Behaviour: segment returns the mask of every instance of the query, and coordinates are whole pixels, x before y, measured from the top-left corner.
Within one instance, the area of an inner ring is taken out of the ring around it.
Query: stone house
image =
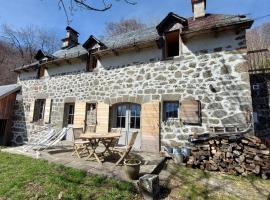
[[[205,13],[206,0],[192,0],[194,16],[189,18],[185,18],[171,12],[155,27],[150,27],[143,30],[135,31],[100,40],[91,35],[88,40],[81,45],[77,42],[79,33],[70,27],[66,28],[67,34],[63,41],[62,49],[49,56],[40,50],[36,56],[37,62],[16,69],[18,76],[18,83],[22,88],[22,101],[17,101],[13,126],[14,142],[18,144],[31,137],[31,131],[53,123],[57,129],[71,124],[76,127],[84,127],[86,131],[105,133],[119,128],[124,134],[120,141],[124,143],[134,129],[140,132],[136,142],[136,148],[141,150],[158,152],[162,146],[179,146],[187,144],[188,135],[199,134],[209,131],[209,127],[232,126],[247,127],[249,123],[248,114],[252,109],[249,78],[246,62],[246,44],[245,37],[246,29],[250,28],[253,21],[245,16],[214,14]]]

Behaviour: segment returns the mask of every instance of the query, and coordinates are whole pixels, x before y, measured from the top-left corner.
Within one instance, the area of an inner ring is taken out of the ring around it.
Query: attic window
[[[45,74],[45,67],[40,67],[38,71],[38,77],[39,79],[44,78]]]
[[[95,69],[97,65],[97,60],[95,56],[90,52],[89,51],[89,56],[87,66],[87,70],[88,72],[91,71],[89,72],[93,71],[94,67]]]
[[[169,32],[165,34],[166,42],[166,47],[165,52],[166,58],[170,58],[172,57],[179,56],[179,31],[172,31],[174,32]]]

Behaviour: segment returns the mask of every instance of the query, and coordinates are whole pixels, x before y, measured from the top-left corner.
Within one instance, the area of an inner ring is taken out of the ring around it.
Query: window
[[[179,31],[172,31],[174,32],[169,32],[165,34],[166,42],[166,47],[165,52],[166,58],[174,57],[175,56],[179,56],[179,40],[180,34],[179,36]]]
[[[135,104],[132,104],[130,107],[130,128],[139,129],[140,129],[140,106]]]
[[[65,106],[64,111],[65,109],[64,113],[65,117],[64,115],[64,127],[68,126],[69,125],[73,125],[74,121],[74,116],[75,104],[73,103],[66,103]]]
[[[89,59],[88,57],[87,67],[87,71],[91,71],[89,72],[93,71],[94,67],[95,69],[97,65],[97,60],[95,56],[90,52],[89,53],[89,57],[88,55]]]
[[[46,100],[44,99],[37,99],[35,102],[34,110],[34,114],[33,121],[35,122],[42,121],[44,118],[45,104]]]
[[[96,131],[97,117],[97,111],[96,107],[97,107],[96,103],[87,103],[86,106],[86,130],[89,132],[94,132]]]
[[[119,128],[125,128],[126,114],[126,105],[119,105],[117,108],[117,116],[116,127]]]
[[[40,67],[38,70],[38,77],[39,79],[44,78],[45,74],[45,67]]]
[[[163,108],[164,112],[164,120],[166,121],[170,119],[176,119],[180,118],[178,116],[179,106],[179,102],[175,101],[176,102],[164,102]]]
[[[125,103],[123,104],[119,104],[114,107],[113,108],[115,114],[116,112],[116,120],[113,127],[116,128],[136,129],[140,129],[140,123],[141,107],[139,104]]]

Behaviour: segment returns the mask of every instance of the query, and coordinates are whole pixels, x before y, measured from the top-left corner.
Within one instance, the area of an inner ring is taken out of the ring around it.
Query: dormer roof
[[[188,25],[188,21],[187,19],[176,14],[172,12],[170,12],[157,26],[156,28],[160,36],[170,25],[177,23],[181,24],[184,28],[185,27]]]
[[[99,46],[104,48],[107,46],[95,37],[92,35],[90,35],[90,36],[87,40],[82,46],[86,49],[90,49],[94,47],[95,45],[99,45]]]

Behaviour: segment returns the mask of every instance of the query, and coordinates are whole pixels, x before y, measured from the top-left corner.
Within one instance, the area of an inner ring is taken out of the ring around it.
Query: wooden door
[[[141,148],[143,151],[152,152],[158,153],[160,150],[160,102],[158,101],[152,101],[142,105],[141,122],[141,128],[142,146]]]

